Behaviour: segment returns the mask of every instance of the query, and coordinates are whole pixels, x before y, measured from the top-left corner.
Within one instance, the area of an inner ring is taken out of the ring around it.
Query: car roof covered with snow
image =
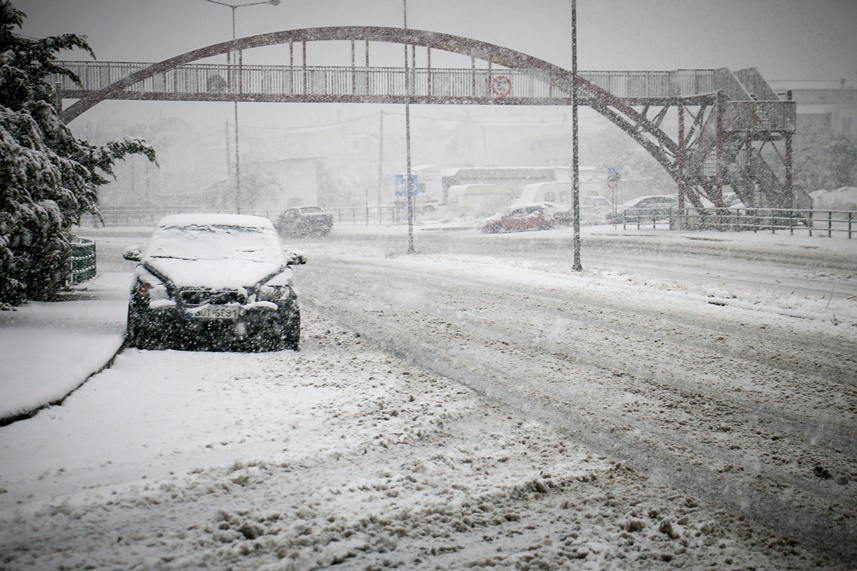
[[[224,226],[265,229],[266,228],[273,230],[273,223],[268,219],[263,217],[257,216],[222,213],[189,213],[170,215],[161,218],[158,224],[158,228],[197,226]]]

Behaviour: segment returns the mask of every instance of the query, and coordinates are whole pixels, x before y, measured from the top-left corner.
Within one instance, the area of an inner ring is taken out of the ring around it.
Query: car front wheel
[[[132,305],[129,304],[127,316],[125,345],[131,347],[145,349],[149,346],[150,342],[148,338],[147,333],[142,326],[142,318],[139,311],[135,310]]]
[[[298,351],[300,342],[300,311],[298,306],[295,304],[289,307],[286,311],[281,310],[283,317],[281,323],[273,333],[274,343],[273,350],[280,350],[285,349]]]
[[[291,323],[287,327],[283,339],[284,348],[296,351],[299,351],[300,337],[300,316],[299,311],[296,311]]]

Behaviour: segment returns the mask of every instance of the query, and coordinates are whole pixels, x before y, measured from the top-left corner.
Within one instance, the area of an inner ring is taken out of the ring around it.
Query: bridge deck
[[[401,67],[297,66],[202,64],[188,64],[155,75],[128,88],[126,98],[144,98],[133,94],[171,95],[173,99],[206,100],[217,98],[232,100],[241,95],[269,100],[285,97],[352,96],[405,97],[405,74]],[[552,102],[569,99],[568,86],[553,82],[544,71],[522,69],[411,68],[413,97],[444,98],[526,99],[537,104],[542,99]],[[652,102],[665,102],[715,93],[728,85],[723,79],[723,70],[680,70],[667,72],[651,72],[582,71],[578,75],[621,99]],[[121,79],[152,65],[148,63],[97,62],[64,62],[64,66],[81,78],[80,87],[66,77],[57,77],[65,97],[73,98],[81,94],[102,89]],[[750,99],[745,95],[730,93],[732,99]]]
[[[405,71],[398,67],[299,66],[204,64],[187,64],[154,75],[130,86],[110,93],[108,99],[197,101],[403,103],[406,95]],[[785,101],[754,101],[728,70],[641,71],[583,71],[578,75],[628,105],[643,106],[713,103],[717,91],[725,91],[730,99],[726,123],[738,129],[777,130],[794,128],[795,112],[793,103]],[[565,105],[570,103],[568,81],[558,81],[539,69],[414,68],[410,70],[412,87],[410,102],[436,104]],[[65,66],[80,78],[81,86],[61,75],[56,78],[63,98],[78,99],[152,65],[148,63],[95,62],[63,62]],[[579,97],[580,105],[590,105],[595,101],[584,91]]]

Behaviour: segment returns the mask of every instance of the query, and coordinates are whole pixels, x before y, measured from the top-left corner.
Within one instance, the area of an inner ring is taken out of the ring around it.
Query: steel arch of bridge
[[[346,27],[313,28],[279,31],[231,40],[187,52],[141,69],[97,91],[87,93],[61,113],[62,119],[68,123],[103,100],[122,98],[121,94],[136,83],[202,59],[264,46],[322,41],[361,41],[370,42],[394,43],[455,53],[488,62],[489,71],[493,63],[511,70],[521,70],[538,75],[558,91],[569,95],[553,99],[553,104],[571,104],[571,72],[538,58],[501,46],[468,38],[430,31],[385,27]],[[654,101],[618,97],[579,75],[577,79],[579,103],[591,107],[625,132],[644,148],[662,165],[678,184],[681,198],[687,197],[697,206],[701,206],[700,195],[708,196],[715,204],[719,202],[725,171],[720,165],[717,176],[702,176],[702,157],[691,160],[695,145],[702,147],[704,129],[711,130],[718,105],[718,94],[710,93],[688,97],[660,98]],[[409,96],[411,103],[531,104],[531,101],[512,97],[482,98],[448,98]],[[404,103],[405,96],[389,95],[385,97],[351,94],[338,97],[327,96],[316,101],[333,102]],[[669,107],[678,107],[681,127],[677,142],[660,127]],[[713,138],[709,135],[706,145],[697,155],[713,153]],[[683,124],[686,112],[690,114],[693,124],[686,134]],[[717,137],[719,146],[721,117],[717,115]],[[304,96],[290,101],[314,101],[311,97]],[[653,107],[659,109],[653,118],[647,117]],[[232,94],[233,100],[244,101],[239,94]],[[718,145],[718,163],[721,163],[721,150]],[[790,179],[790,163],[785,178]],[[693,162],[698,168],[689,168]]]

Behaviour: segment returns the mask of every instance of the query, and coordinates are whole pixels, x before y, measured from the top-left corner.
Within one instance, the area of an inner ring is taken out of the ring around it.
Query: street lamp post
[[[408,42],[409,38],[407,18],[407,0],[403,0],[404,22],[403,21],[404,37],[404,60],[405,82],[405,112],[406,134],[406,162],[407,168],[406,177],[407,199],[408,231],[408,253],[415,253],[413,235],[414,208],[413,199],[411,153],[410,99],[411,95],[411,83],[410,72],[408,64]]]
[[[240,204],[241,196],[240,169],[239,134],[238,103],[237,99],[233,100],[234,122],[235,158],[235,205],[236,213],[240,214],[241,208]],[[232,13],[232,40],[236,40],[236,9],[244,7],[265,4],[276,6],[280,4],[282,0],[264,0],[249,2],[241,4],[232,4],[216,0],[205,0],[208,2],[219,5],[229,7]],[[232,56],[227,53],[227,65],[231,64]]]
[[[580,214],[579,191],[579,160],[578,107],[577,85],[578,81],[577,60],[577,5],[576,0],[571,0],[571,40],[572,62],[571,85],[572,119],[572,198],[573,216],[573,271],[582,271],[580,247]]]

